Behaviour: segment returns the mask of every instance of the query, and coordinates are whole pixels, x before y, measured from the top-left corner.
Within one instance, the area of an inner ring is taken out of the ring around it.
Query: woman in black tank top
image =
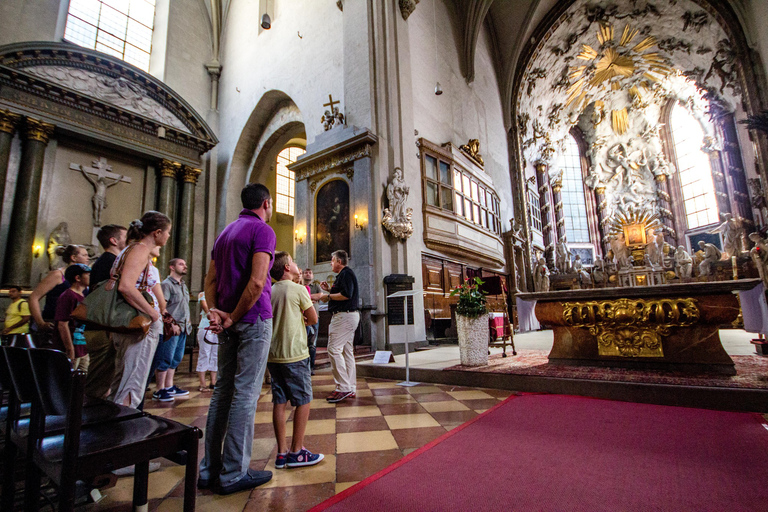
[[[64,268],[51,271],[35,288],[29,298],[29,304],[30,312],[38,330],[49,331],[54,327],[52,322],[54,315],[58,298],[70,285],[64,278]],[[59,252],[67,266],[77,263],[87,264],[90,260],[85,247],[78,245],[68,245]],[[40,300],[45,296],[45,306],[41,312]]]

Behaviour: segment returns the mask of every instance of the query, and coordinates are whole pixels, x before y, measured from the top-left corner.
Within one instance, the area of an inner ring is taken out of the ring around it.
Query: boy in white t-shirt
[[[309,466],[319,463],[325,456],[313,453],[303,447],[304,436],[313,396],[305,325],[312,325],[317,322],[317,316],[306,288],[293,281],[302,273],[287,252],[276,252],[270,276],[277,281],[272,287],[271,301],[273,313],[273,325],[272,338],[268,360],[268,368],[272,378],[271,384],[273,399],[273,423],[278,446],[278,452],[275,464],[276,468]],[[288,399],[295,408],[293,423],[293,432],[290,453],[286,441],[286,404]]]

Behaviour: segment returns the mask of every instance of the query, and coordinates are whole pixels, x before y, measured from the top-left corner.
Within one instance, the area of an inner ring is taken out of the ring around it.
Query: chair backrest
[[[10,375],[6,360],[5,353],[3,350],[0,350],[0,390],[5,391],[13,391],[13,384]]]
[[[75,385],[71,363],[66,354],[59,351],[48,349],[33,349],[28,351],[28,360],[31,364],[30,376],[43,409],[45,415],[67,415],[70,407]]]
[[[14,347],[1,347],[4,353],[12,384],[13,389],[20,403],[25,403],[32,402],[37,393],[32,375],[31,365],[27,353],[29,349]]]

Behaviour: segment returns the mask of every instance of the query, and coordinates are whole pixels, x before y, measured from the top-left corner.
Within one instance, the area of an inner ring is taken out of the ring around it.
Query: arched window
[[[64,39],[75,44],[100,51],[121,59],[145,71],[149,71],[149,66],[155,15],[155,0],[70,0]]]
[[[276,197],[275,212],[293,216],[295,211],[295,173],[286,167],[295,162],[299,156],[305,153],[305,150],[299,147],[289,147],[282,150],[278,155],[276,161]]]
[[[709,157],[702,149],[704,132],[698,120],[691,115],[688,110],[679,104],[675,104],[670,114],[670,129],[672,138],[685,214],[688,230],[715,223],[719,220],[717,203],[712,176],[712,170]]]
[[[579,146],[573,135],[569,135],[566,140],[566,146],[563,154],[562,167],[563,174],[562,185],[562,198],[566,235],[569,242],[574,243],[590,243],[590,234],[583,180],[581,158]]]

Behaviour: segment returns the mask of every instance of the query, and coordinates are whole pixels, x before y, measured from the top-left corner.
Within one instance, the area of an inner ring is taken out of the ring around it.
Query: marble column
[[[173,224],[172,228],[173,232],[177,231],[179,227],[177,223],[176,212],[177,184],[177,176],[181,169],[181,164],[167,160],[162,160],[158,166],[159,182],[159,191],[157,201],[157,211],[165,214],[170,217]],[[168,262],[176,255],[175,244],[174,242],[176,237],[172,234],[166,245],[160,252],[156,265],[162,277],[165,277],[168,273]]]
[[[4,196],[7,171],[13,138],[20,120],[21,116],[6,110],[0,110],[0,203]]]
[[[193,255],[194,208],[195,198],[195,189],[197,182],[202,170],[187,166],[183,166],[180,174],[182,179],[181,185],[182,187],[180,204],[177,217],[177,226],[175,230],[177,234],[176,256],[185,260],[189,268],[191,268]],[[189,272],[187,275],[187,283],[189,287]]]
[[[554,269],[554,261],[552,257],[554,253],[553,246],[551,251],[549,248],[553,245],[552,228],[552,222],[550,214],[551,205],[549,203],[549,198],[548,194],[549,186],[547,174],[547,165],[542,162],[536,162],[535,167],[537,178],[537,187],[539,195],[543,242],[545,249],[545,254],[548,258],[547,262],[547,266]]]
[[[22,154],[11,216],[2,281],[5,286],[15,284],[26,287],[30,287],[33,255],[32,249],[36,232],[45,150],[55,126],[27,117],[23,127],[23,137]]]

